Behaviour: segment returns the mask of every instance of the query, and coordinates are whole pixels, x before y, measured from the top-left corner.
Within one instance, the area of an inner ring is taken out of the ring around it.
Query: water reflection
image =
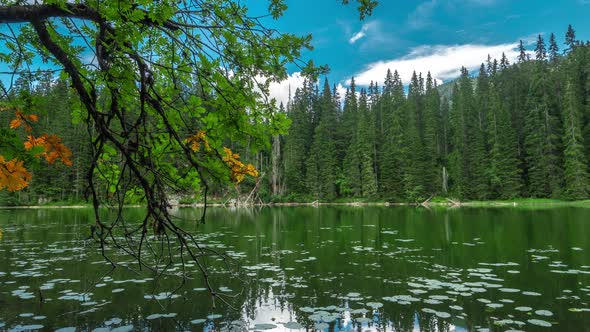
[[[180,209],[174,212],[186,220],[183,225],[195,233],[203,243],[238,258],[249,281],[246,285],[210,263],[216,272],[215,287],[227,294],[243,289],[244,293],[231,302],[238,310],[231,310],[217,303],[215,309],[200,279],[191,280],[179,293],[170,294],[179,284],[178,278],[155,279],[147,273],[140,275],[121,268],[105,278],[101,278],[107,266],[95,249],[84,245],[92,210],[0,210],[0,227],[4,232],[0,248],[0,330],[12,331],[77,327],[81,331],[243,330],[406,331],[586,330],[589,325],[590,265],[587,226],[590,214],[586,209],[563,208],[546,210],[478,209],[353,208],[349,207],[301,208],[211,209],[207,225],[199,225],[187,221],[201,216],[197,209]],[[140,211],[128,210],[131,215]]]

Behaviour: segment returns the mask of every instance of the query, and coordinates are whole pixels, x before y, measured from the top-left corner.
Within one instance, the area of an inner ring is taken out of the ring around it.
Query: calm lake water
[[[182,225],[197,235],[201,243],[227,253],[239,261],[246,279],[242,282],[220,269],[212,275],[214,286],[227,294],[241,293],[232,302],[235,308],[231,309],[218,302],[215,309],[200,277],[190,280],[173,295],[181,280],[175,277],[156,278],[148,272],[137,273],[129,269],[119,268],[107,275],[108,266],[95,248],[83,242],[92,221],[92,210],[85,209],[0,210],[0,331],[48,330],[75,331],[209,331],[213,330],[326,331],[590,331],[590,209],[577,208],[527,209],[505,208],[419,209],[411,207],[295,207],[239,210],[210,209],[207,224],[200,225],[187,221]],[[181,208],[174,213],[188,219],[197,217],[201,211]],[[113,254],[120,262],[131,259]],[[139,215],[140,209],[126,212]],[[171,273],[178,272],[180,267],[174,266]]]

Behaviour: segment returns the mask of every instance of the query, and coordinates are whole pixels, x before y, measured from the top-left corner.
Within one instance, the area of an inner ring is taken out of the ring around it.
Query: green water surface
[[[302,331],[590,331],[590,209],[567,207],[544,209],[486,208],[439,209],[429,210],[411,207],[286,207],[251,209],[209,209],[205,226],[194,223],[202,211],[195,209],[178,209],[173,212],[184,219],[179,224],[196,235],[199,243],[231,256],[233,266],[239,266],[241,279],[233,278],[214,257],[210,259],[212,285],[227,297],[232,309],[217,300],[214,304],[194,263],[187,262],[185,269],[196,272],[184,283],[177,275],[182,267],[177,260],[161,278],[144,269],[140,272],[131,257],[113,251],[110,257],[124,264],[111,272],[94,244],[82,240],[88,235],[93,213],[91,209],[0,210],[0,331],[58,330],[65,331],[243,331],[247,330]],[[128,209],[126,214],[140,218],[142,209]]]

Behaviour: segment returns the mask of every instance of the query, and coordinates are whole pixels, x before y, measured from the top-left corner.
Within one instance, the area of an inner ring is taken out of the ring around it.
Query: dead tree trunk
[[[271,176],[272,194],[275,195],[281,195],[280,180],[280,162],[281,152],[280,143],[280,139],[279,135],[273,136],[272,149],[272,172]]]

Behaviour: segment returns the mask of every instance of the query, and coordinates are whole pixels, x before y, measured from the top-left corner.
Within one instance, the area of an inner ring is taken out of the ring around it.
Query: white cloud
[[[516,47],[517,43],[506,43],[508,44],[489,45],[475,44],[422,46],[412,49],[410,53],[400,58],[380,61],[368,65],[366,69],[354,75],[356,83],[364,86],[369,85],[371,81],[382,82],[388,69],[397,70],[404,83],[408,84],[412,75],[413,71],[420,72],[425,76],[429,70],[434,78],[440,80],[448,80],[459,76],[461,67],[464,66],[470,70],[475,70],[487,59],[488,53],[493,58],[500,59],[504,52],[512,63],[518,54]]]
[[[349,39],[349,43],[353,44],[354,43],[358,40],[364,37],[365,36],[364,25],[362,29],[354,35]]]
[[[281,102],[286,106],[289,99],[289,93],[292,99],[297,88],[303,86],[304,81],[305,79],[300,72],[296,72],[289,75],[287,79],[280,82],[272,82],[269,86],[269,97],[276,99],[278,106]]]
[[[379,22],[377,21],[371,21],[364,24],[363,25],[360,30],[353,35],[349,40],[349,43],[352,44],[365,37],[371,38],[374,37],[378,37],[379,35]]]
[[[282,102],[285,108],[289,100],[289,93],[291,98],[294,98],[295,92],[297,89],[303,86],[305,79],[300,72],[291,73],[287,79],[280,82],[274,82],[270,83],[269,88],[269,99],[275,99],[278,107]],[[348,88],[341,83],[336,84],[336,90],[339,95],[340,99],[343,100],[347,89]],[[315,83],[319,84],[323,84],[323,79]]]
[[[339,82],[336,86],[336,90],[341,100],[344,99],[346,92],[347,88],[345,87],[340,83]]]

